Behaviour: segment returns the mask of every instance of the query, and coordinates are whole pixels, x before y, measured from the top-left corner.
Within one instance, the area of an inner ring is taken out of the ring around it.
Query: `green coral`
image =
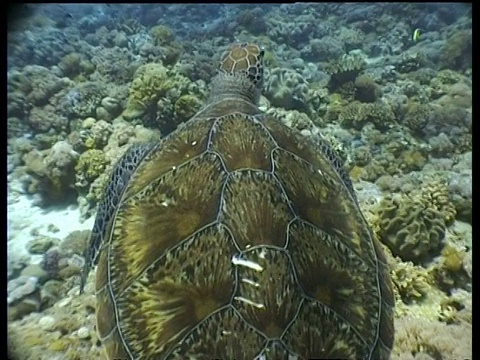
[[[77,164],[75,168],[76,174],[76,186],[80,188],[84,188],[88,186],[98,177],[105,171],[106,167],[110,162],[102,150],[92,149],[81,154]]]
[[[379,214],[381,231],[380,233],[381,241],[389,247],[394,255],[399,256],[404,260],[419,263],[423,260],[435,255],[440,246],[445,234],[445,225],[441,219],[438,211],[428,208],[425,203],[406,196],[400,197],[386,197],[381,201]]]
[[[406,173],[413,171],[421,171],[427,162],[427,155],[425,149],[408,149],[403,151],[400,156],[398,164],[392,165],[396,167]]]
[[[177,120],[181,122],[185,121],[189,119],[197,113],[200,109],[202,104],[200,100],[194,95],[187,94],[182,96],[178,98],[174,105],[174,111],[175,115],[178,119]]]
[[[157,46],[166,45],[172,43],[175,39],[175,35],[171,28],[167,26],[163,25],[157,25],[153,27],[152,27],[150,31],[150,34],[153,39],[155,45]]]
[[[127,106],[123,113],[123,117],[129,120],[140,117],[146,113],[156,113],[157,103],[160,99],[168,96],[168,92],[175,88],[185,87],[185,84],[188,83],[188,79],[177,73],[169,70],[161,64],[153,63],[149,63],[138,68],[134,75],[134,79],[131,84]]]
[[[84,59],[82,55],[75,52],[73,52],[66,55],[62,58],[58,64],[58,66],[64,75],[70,78],[73,78],[79,75],[87,75],[93,73],[95,70],[95,65],[89,61]]]
[[[65,76],[72,77],[77,75],[81,73],[81,69],[80,65],[82,60],[82,55],[78,53],[74,52],[66,55],[62,58],[58,65],[58,66]]]

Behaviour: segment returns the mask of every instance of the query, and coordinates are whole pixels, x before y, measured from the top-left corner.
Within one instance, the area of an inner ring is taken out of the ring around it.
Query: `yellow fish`
[[[419,30],[418,28],[414,30],[412,38],[414,42],[417,42],[419,40],[420,36],[420,28]]]

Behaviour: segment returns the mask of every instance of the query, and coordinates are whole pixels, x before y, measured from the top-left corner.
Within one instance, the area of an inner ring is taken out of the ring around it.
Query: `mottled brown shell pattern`
[[[151,153],[139,167],[126,191],[111,230],[107,250],[100,254],[97,281],[99,314],[98,329],[109,353],[116,357],[135,358],[144,354],[156,359],[194,356],[198,359],[221,358],[252,359],[259,355],[276,358],[273,354],[287,354],[304,358],[368,358],[373,350],[382,352],[382,345],[377,343],[380,334],[392,334],[389,316],[381,315],[394,304],[385,271],[364,220],[351,196],[325,157],[313,150],[309,144],[273,119],[232,114],[217,118],[202,119],[187,125],[164,142],[158,151]],[[380,335],[380,341],[391,343]]]
[[[255,106],[229,99],[206,108],[193,119],[166,138],[146,156],[135,171],[107,228],[99,257],[96,280],[97,300],[97,328],[109,359],[299,359],[320,358],[381,359],[388,358],[393,341],[393,295],[389,276],[380,247],[373,238],[353,196],[321,149],[297,132],[283,125],[279,120],[260,113]],[[225,68],[250,68],[254,60],[240,49],[234,55],[235,65],[228,56],[222,60]]]

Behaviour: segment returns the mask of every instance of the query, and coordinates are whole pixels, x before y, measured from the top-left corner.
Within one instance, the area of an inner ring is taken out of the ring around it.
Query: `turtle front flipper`
[[[82,274],[80,286],[80,293],[84,293],[83,292],[87,277],[92,266],[96,263],[96,259],[103,239],[106,233],[107,225],[111,220],[114,213],[127,186],[131,176],[137,168],[140,163],[145,157],[156,145],[155,143],[147,143],[143,144],[138,144],[131,146],[118,162],[115,167],[110,178],[109,184],[103,199],[99,205],[97,214],[88,245],[85,250],[84,254],[85,262]]]

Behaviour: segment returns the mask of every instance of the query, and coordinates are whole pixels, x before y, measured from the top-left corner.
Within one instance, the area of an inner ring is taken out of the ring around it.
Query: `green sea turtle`
[[[158,143],[133,147],[119,162],[114,171],[104,200],[100,206],[87,252],[82,289],[90,266],[96,262],[97,329],[109,359],[305,359],[314,358],[385,359],[389,357],[393,341],[393,311],[394,301],[390,279],[382,252],[359,209],[351,182],[334,154],[325,143],[315,143],[258,109],[257,105],[263,81],[263,50],[252,44],[234,44],[222,55],[218,74],[213,78],[210,96],[205,107],[189,121]]]

